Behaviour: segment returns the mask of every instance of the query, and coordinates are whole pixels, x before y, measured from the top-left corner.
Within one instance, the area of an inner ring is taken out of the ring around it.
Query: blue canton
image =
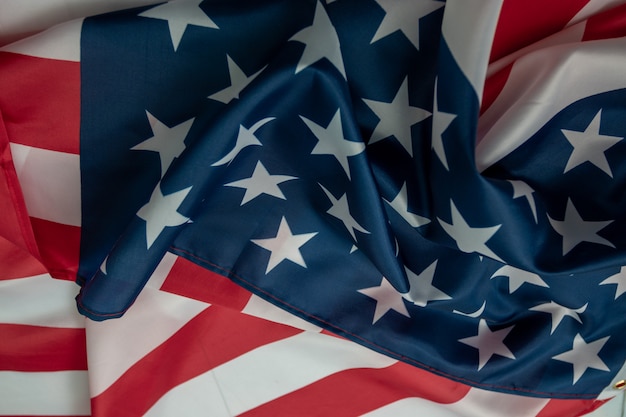
[[[595,398],[626,361],[624,293],[626,289],[625,222],[626,134],[621,107],[626,91],[612,91],[572,103],[516,150],[481,173],[476,169],[475,154],[479,99],[440,35],[445,3],[425,1],[416,34],[394,26],[390,2],[369,0],[311,1],[173,2],[86,19],[82,37],[82,105],[81,156],[83,212],[79,305],[83,313],[96,320],[120,316],[128,308],[167,251],[226,276],[265,299],[305,319],[366,346],[428,370],[484,388],[537,396]],[[591,156],[585,151],[584,137],[601,136],[605,147]]]

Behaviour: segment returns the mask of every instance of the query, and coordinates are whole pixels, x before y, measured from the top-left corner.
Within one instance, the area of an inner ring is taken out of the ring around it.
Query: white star
[[[231,101],[236,98],[238,99],[241,92],[250,83],[262,72],[265,67],[248,77],[237,65],[228,54],[227,56],[227,60],[229,72],[230,85],[227,87],[209,96],[208,98],[227,104]]]
[[[561,129],[566,138],[574,148],[568,160],[564,173],[586,162],[589,162],[599,168],[612,178],[613,176],[611,169],[605,155],[605,152],[624,138],[622,137],[603,135],[599,134],[601,118],[601,109],[583,132]]]
[[[449,168],[443,143],[443,138],[442,136],[452,122],[457,116],[457,115],[439,111],[438,102],[438,80],[435,81],[434,98],[432,121],[432,148],[448,172]]]
[[[408,77],[406,77],[391,103],[364,99],[364,101],[372,110],[380,120],[370,138],[369,144],[371,144],[392,136],[404,147],[411,157],[413,156],[411,126],[429,117],[431,113],[418,107],[411,106],[409,102]]]
[[[491,331],[489,327],[484,319],[480,319],[478,330],[478,335],[466,338],[460,339],[458,341],[469,346],[476,348],[479,352],[479,360],[478,371],[480,371],[494,355],[502,356],[511,359],[516,359],[514,355],[504,343],[503,341],[514,327],[514,326],[499,330]]]
[[[620,268],[620,272],[616,274],[609,277],[600,283],[600,285],[613,284],[617,284],[615,295],[615,300],[624,293],[626,292],[626,265]]]
[[[555,231],[563,237],[563,256],[570,252],[574,247],[583,242],[587,242],[600,244],[615,248],[611,242],[596,234],[614,221],[584,221],[581,217],[570,199],[568,198],[563,222],[552,219],[548,214],[549,221]]]
[[[514,191],[513,200],[522,197],[526,197],[536,224],[538,222],[536,206],[533,194],[535,191],[529,186],[525,182],[517,180],[507,180],[513,187]]]
[[[153,136],[146,140],[131,148],[131,150],[141,150],[157,152],[159,154],[161,165],[161,177],[163,177],[171,164],[186,148],[184,141],[194,121],[194,118],[190,119],[171,128],[156,119],[153,115],[146,111],[147,116],[153,133]]]
[[[315,236],[318,232],[293,235],[285,217],[282,217],[276,236],[272,238],[258,239],[252,239],[251,242],[271,252],[267,268],[265,273],[268,273],[284,260],[288,260],[307,269],[307,267],[299,249],[302,246]]]
[[[442,7],[444,7],[445,3],[431,0],[376,0],[379,5],[383,8],[386,14],[376,32],[370,43],[373,43],[381,39],[398,30],[400,30],[419,51],[419,20],[429,14]]]
[[[286,198],[278,186],[280,184],[286,181],[297,179],[297,177],[282,175],[270,175],[262,163],[258,161],[253,172],[251,177],[225,184],[226,186],[242,188],[246,190],[242,199],[241,206],[255,198],[263,194],[273,196],[285,200]]]
[[[409,313],[403,301],[403,297],[389,282],[385,277],[382,277],[380,286],[367,288],[358,290],[358,292],[376,300],[376,305],[372,324],[374,324],[388,312],[393,310],[405,316],[410,318]]]
[[[101,270],[102,274],[107,275],[107,268],[108,254],[107,256],[102,263],[100,267],[100,272]]]
[[[528,310],[541,312],[551,314],[552,319],[551,330],[550,334],[553,334],[556,329],[560,324],[565,317],[568,316],[572,318],[582,324],[582,321],[579,315],[583,313],[586,310],[588,303],[577,309],[571,309],[563,306],[553,301],[538,305]]]
[[[435,287],[432,284],[438,260],[436,260],[419,274],[413,272],[407,268],[405,268],[410,286],[409,292],[403,295],[404,298],[418,306],[425,307],[429,301],[446,300],[452,298],[442,291]]]
[[[438,218],[437,219],[448,235],[455,240],[459,249],[464,252],[469,253],[476,252],[497,260],[503,262],[493,251],[486,246],[486,242],[497,232],[501,225],[489,227],[470,227],[463,218],[452,200],[450,200],[451,206],[451,210],[452,224],[449,224]]]
[[[167,21],[174,50],[176,51],[188,25],[192,25],[216,29],[220,28],[211,20],[198,5],[204,0],[192,0],[190,1],[174,1],[157,6],[143,12],[138,15],[144,17],[165,20]]]
[[[466,313],[458,310],[453,310],[453,313],[461,315],[472,318],[478,318],[481,316],[485,309],[486,305],[486,301],[484,301],[480,308],[475,311],[470,313]]]
[[[340,48],[340,43],[335,29],[330,19],[321,3],[317,2],[314,19],[312,25],[295,34],[290,40],[298,41],[305,44],[305,49],[297,65],[295,72],[296,74],[321,59],[325,58],[338,69],[345,79],[346,75]]]
[[[191,187],[163,196],[159,182],[151,196],[150,201],[146,204],[137,212],[137,216],[146,221],[146,228],[147,250],[151,247],[154,242],[166,227],[173,227],[181,225],[188,222],[189,218],[182,215],[176,212],[190,191]]]
[[[587,343],[579,333],[574,338],[572,350],[560,354],[553,357],[553,359],[573,364],[573,384],[575,384],[589,368],[610,372],[610,370],[604,362],[600,358],[598,354],[608,340],[609,336],[597,340],[593,342]]]
[[[501,276],[509,277],[509,293],[512,294],[517,290],[525,283],[548,288],[550,286],[544,281],[543,281],[539,275],[520,269],[514,267],[509,265],[505,265],[497,270],[491,277],[491,279]]]
[[[343,194],[338,200],[327,190],[320,184],[319,184],[331,202],[332,206],[327,211],[327,213],[343,222],[344,225],[351,235],[354,241],[356,241],[355,229],[362,233],[369,234],[370,232],[363,228],[352,216],[349,209],[347,198],[347,194]]]
[[[384,200],[412,227],[417,228],[430,223],[430,219],[415,214],[408,211],[408,200],[407,187],[405,182],[400,191],[391,202]]]
[[[331,155],[335,157],[341,165],[350,180],[350,172],[348,158],[359,154],[365,149],[365,145],[361,142],[357,142],[346,140],[343,136],[343,130],[341,122],[340,110],[338,109],[326,128],[325,128],[302,116],[299,116],[319,141],[310,154],[319,155]]]
[[[269,117],[261,120],[256,123],[249,129],[246,128],[242,125],[240,125],[238,135],[234,147],[223,157],[218,161],[212,164],[211,166],[218,166],[230,163],[239,153],[243,149],[249,146],[263,146],[255,135],[256,131],[265,124],[275,119],[274,117]]]

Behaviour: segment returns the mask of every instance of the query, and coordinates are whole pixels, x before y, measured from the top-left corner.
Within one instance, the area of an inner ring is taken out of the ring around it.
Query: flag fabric
[[[598,407],[626,379],[623,294],[626,289],[623,185],[626,180],[623,106],[626,83],[623,67],[626,6],[614,1],[397,1],[176,1],[125,9],[71,21],[0,48],[1,240],[0,298],[2,415],[166,416],[171,415],[580,416]]]

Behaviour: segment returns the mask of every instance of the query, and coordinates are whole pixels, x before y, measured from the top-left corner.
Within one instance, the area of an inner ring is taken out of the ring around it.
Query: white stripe
[[[30,216],[58,223],[75,226],[81,226],[81,192],[80,169],[80,157],[77,155],[37,148],[20,144],[10,143],[13,160],[20,183],[28,212]]]
[[[78,62],[80,61],[80,39],[83,20],[78,19],[51,28],[46,31],[25,39],[12,43],[0,48],[0,51],[12,52],[26,55],[44,58]]]
[[[147,415],[152,416],[167,417],[173,415],[170,410],[185,410],[173,414],[189,416],[205,416],[210,411],[211,416],[233,416],[245,412],[335,373],[354,368],[382,368],[390,366],[397,361],[348,341],[315,332],[304,332],[295,336],[259,347],[182,384],[171,390],[154,405]],[[193,398],[192,403],[188,405],[188,398]]]
[[[448,405],[447,408],[468,417],[483,417],[488,416],[499,417],[503,416],[512,417],[521,417],[534,416],[547,405],[550,399],[532,397],[502,393],[472,388],[464,398],[459,402]]]
[[[615,396],[620,395],[624,393],[624,391],[615,387],[615,384],[623,380],[626,380],[626,363],[623,363],[619,371],[615,375],[609,385],[606,386],[603,390],[598,396],[597,399],[601,400],[614,398]]]
[[[494,164],[524,143],[559,112],[577,100],[596,94],[626,87],[626,59],[623,52],[626,47],[626,37],[606,40],[554,46],[533,52],[521,58],[514,64],[508,80],[503,90],[494,102],[479,120],[478,132],[479,142],[476,151],[476,164],[481,171]]]
[[[445,8],[442,29],[442,35],[461,70],[475,90],[479,100],[481,100],[491,47],[501,7],[503,0],[447,0]]]
[[[85,318],[77,313],[74,297],[78,294],[79,287],[74,283],[69,281],[53,279],[47,274],[34,277],[0,281],[0,323],[7,323],[54,327],[77,328],[85,328]]]
[[[437,403],[421,398],[407,398],[388,404],[382,407],[362,415],[362,417],[414,417],[418,416],[439,417],[468,417],[464,415],[461,416],[455,412],[447,409],[445,405]],[[509,416],[505,414],[499,417]],[[487,415],[480,417],[489,417]]]
[[[382,368],[390,366],[397,361],[351,342],[331,336],[312,332],[304,332],[295,336],[260,347],[218,367],[212,371],[230,411],[235,415],[239,414],[333,374],[344,370],[356,368]]]
[[[617,395],[611,399],[606,403],[601,406],[593,412],[588,414],[583,415],[586,417],[624,417],[626,414],[626,399],[624,391],[620,391],[613,394]]]
[[[588,18],[601,12],[620,5],[624,4],[624,0],[589,0],[587,4],[572,18],[568,25],[572,25]]]
[[[387,405],[364,415],[368,417],[412,417],[416,415],[416,410],[419,410],[419,415],[434,417],[523,417],[533,416],[539,413],[548,403],[549,399],[520,396],[472,388],[460,401],[450,404],[440,404],[421,398],[406,398]]]
[[[156,289],[160,289],[166,279],[174,264],[178,258],[178,256],[171,253],[167,252],[163,257],[155,270],[146,284],[146,285]]]
[[[87,371],[25,372],[1,371],[0,376],[0,414],[5,415],[90,415],[90,401],[89,397]]]
[[[210,372],[206,372],[170,390],[164,395],[146,412],[144,416],[149,417],[164,417],[179,416],[192,417],[196,416],[201,417],[209,416],[214,417],[230,417],[235,416],[227,407],[222,396],[219,385],[215,379],[214,373]]]
[[[255,295],[252,295],[242,312],[246,314],[265,319],[270,321],[287,325],[300,329],[309,331],[320,332],[322,329],[294,315],[283,310]]]
[[[0,0],[0,46],[13,42],[49,28],[55,25],[75,19],[97,14],[144,5],[160,3],[160,0],[50,0],[44,1],[38,0]]]
[[[86,329],[88,352],[88,368],[96,371],[90,374],[90,389],[92,397],[99,395],[122,375],[125,371],[151,351],[165,341],[194,317],[206,308],[208,304],[169,293],[157,290],[150,286],[146,286],[142,291],[136,301],[121,319],[111,320],[100,322],[86,321]]]
[[[489,65],[487,73],[487,78],[501,70],[521,57],[534,51],[543,49],[547,47],[582,41],[585,32],[586,22],[582,22],[579,24],[571,26],[555,34],[516,51],[508,55]]]

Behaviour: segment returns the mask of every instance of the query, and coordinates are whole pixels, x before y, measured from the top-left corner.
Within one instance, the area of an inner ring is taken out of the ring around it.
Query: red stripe
[[[0,236],[0,266],[0,280],[4,280],[36,276],[47,272],[44,266],[30,254],[16,245]]]
[[[80,108],[80,63],[40,58],[5,52],[0,52],[0,69],[2,73],[0,80],[0,105],[9,141],[40,148],[75,154],[79,154]]]
[[[10,160],[9,141],[34,147],[75,154],[79,153],[80,107],[80,63],[40,58],[0,51],[0,110],[0,164],[0,211],[2,215],[0,222],[0,235],[6,239],[41,259],[46,268],[54,277],[71,280],[75,279],[78,263],[80,236],[80,228],[56,224],[48,221],[28,218],[18,180]],[[33,272],[42,273],[33,260],[28,260],[28,254],[20,254],[18,250],[10,248],[6,242],[2,242],[2,265],[13,265],[5,262],[12,259],[25,261],[0,273],[0,278],[12,278]]]
[[[30,218],[43,263],[51,275],[55,278],[75,281],[78,269],[80,249],[80,238],[81,228],[74,226],[66,225],[35,218]]]
[[[507,0],[503,2],[499,21],[497,26],[491,53],[491,62],[501,58],[511,53],[562,30],[571,19],[587,4],[589,0]]]
[[[584,41],[593,40],[622,37],[626,36],[626,4],[612,8],[602,13],[589,18],[585,27],[585,32],[583,38]]]
[[[324,415],[333,416],[358,416],[407,397],[420,397],[439,403],[453,403],[459,401],[466,395],[470,387],[457,383],[403,363],[399,362],[389,367],[381,369],[355,369],[339,372],[240,415],[240,417],[270,417],[288,415],[303,417]]]
[[[81,328],[57,328],[11,324],[0,324],[0,333],[2,337],[0,343],[0,370],[7,371],[42,372],[80,370],[87,370],[87,366],[85,330]]]
[[[301,330],[270,322],[217,306],[211,306],[195,317],[165,342],[136,363],[103,393],[92,399],[92,413],[101,417],[118,417],[143,415],[156,401],[172,388],[260,346],[298,334]]]
[[[205,269],[183,258],[179,257],[178,258],[164,283],[161,287],[161,290],[216,305],[227,307],[241,311],[247,304],[251,296],[250,292],[235,284],[229,279]]]
[[[539,413],[536,417],[576,417],[583,416],[595,410],[607,401],[585,400],[572,400],[552,399]]]
[[[486,80],[483,92],[483,96],[481,106],[481,114],[487,109],[488,109],[498,96],[506,84],[507,81],[513,66],[513,62],[491,76]]]
[[[0,214],[0,237],[5,239],[18,247],[23,249],[35,255],[38,253],[21,189],[13,163],[10,149],[8,136],[4,122],[2,106],[0,106]],[[9,245],[3,244],[3,249]],[[0,101],[2,92],[0,88]],[[0,76],[0,84],[3,78]]]

